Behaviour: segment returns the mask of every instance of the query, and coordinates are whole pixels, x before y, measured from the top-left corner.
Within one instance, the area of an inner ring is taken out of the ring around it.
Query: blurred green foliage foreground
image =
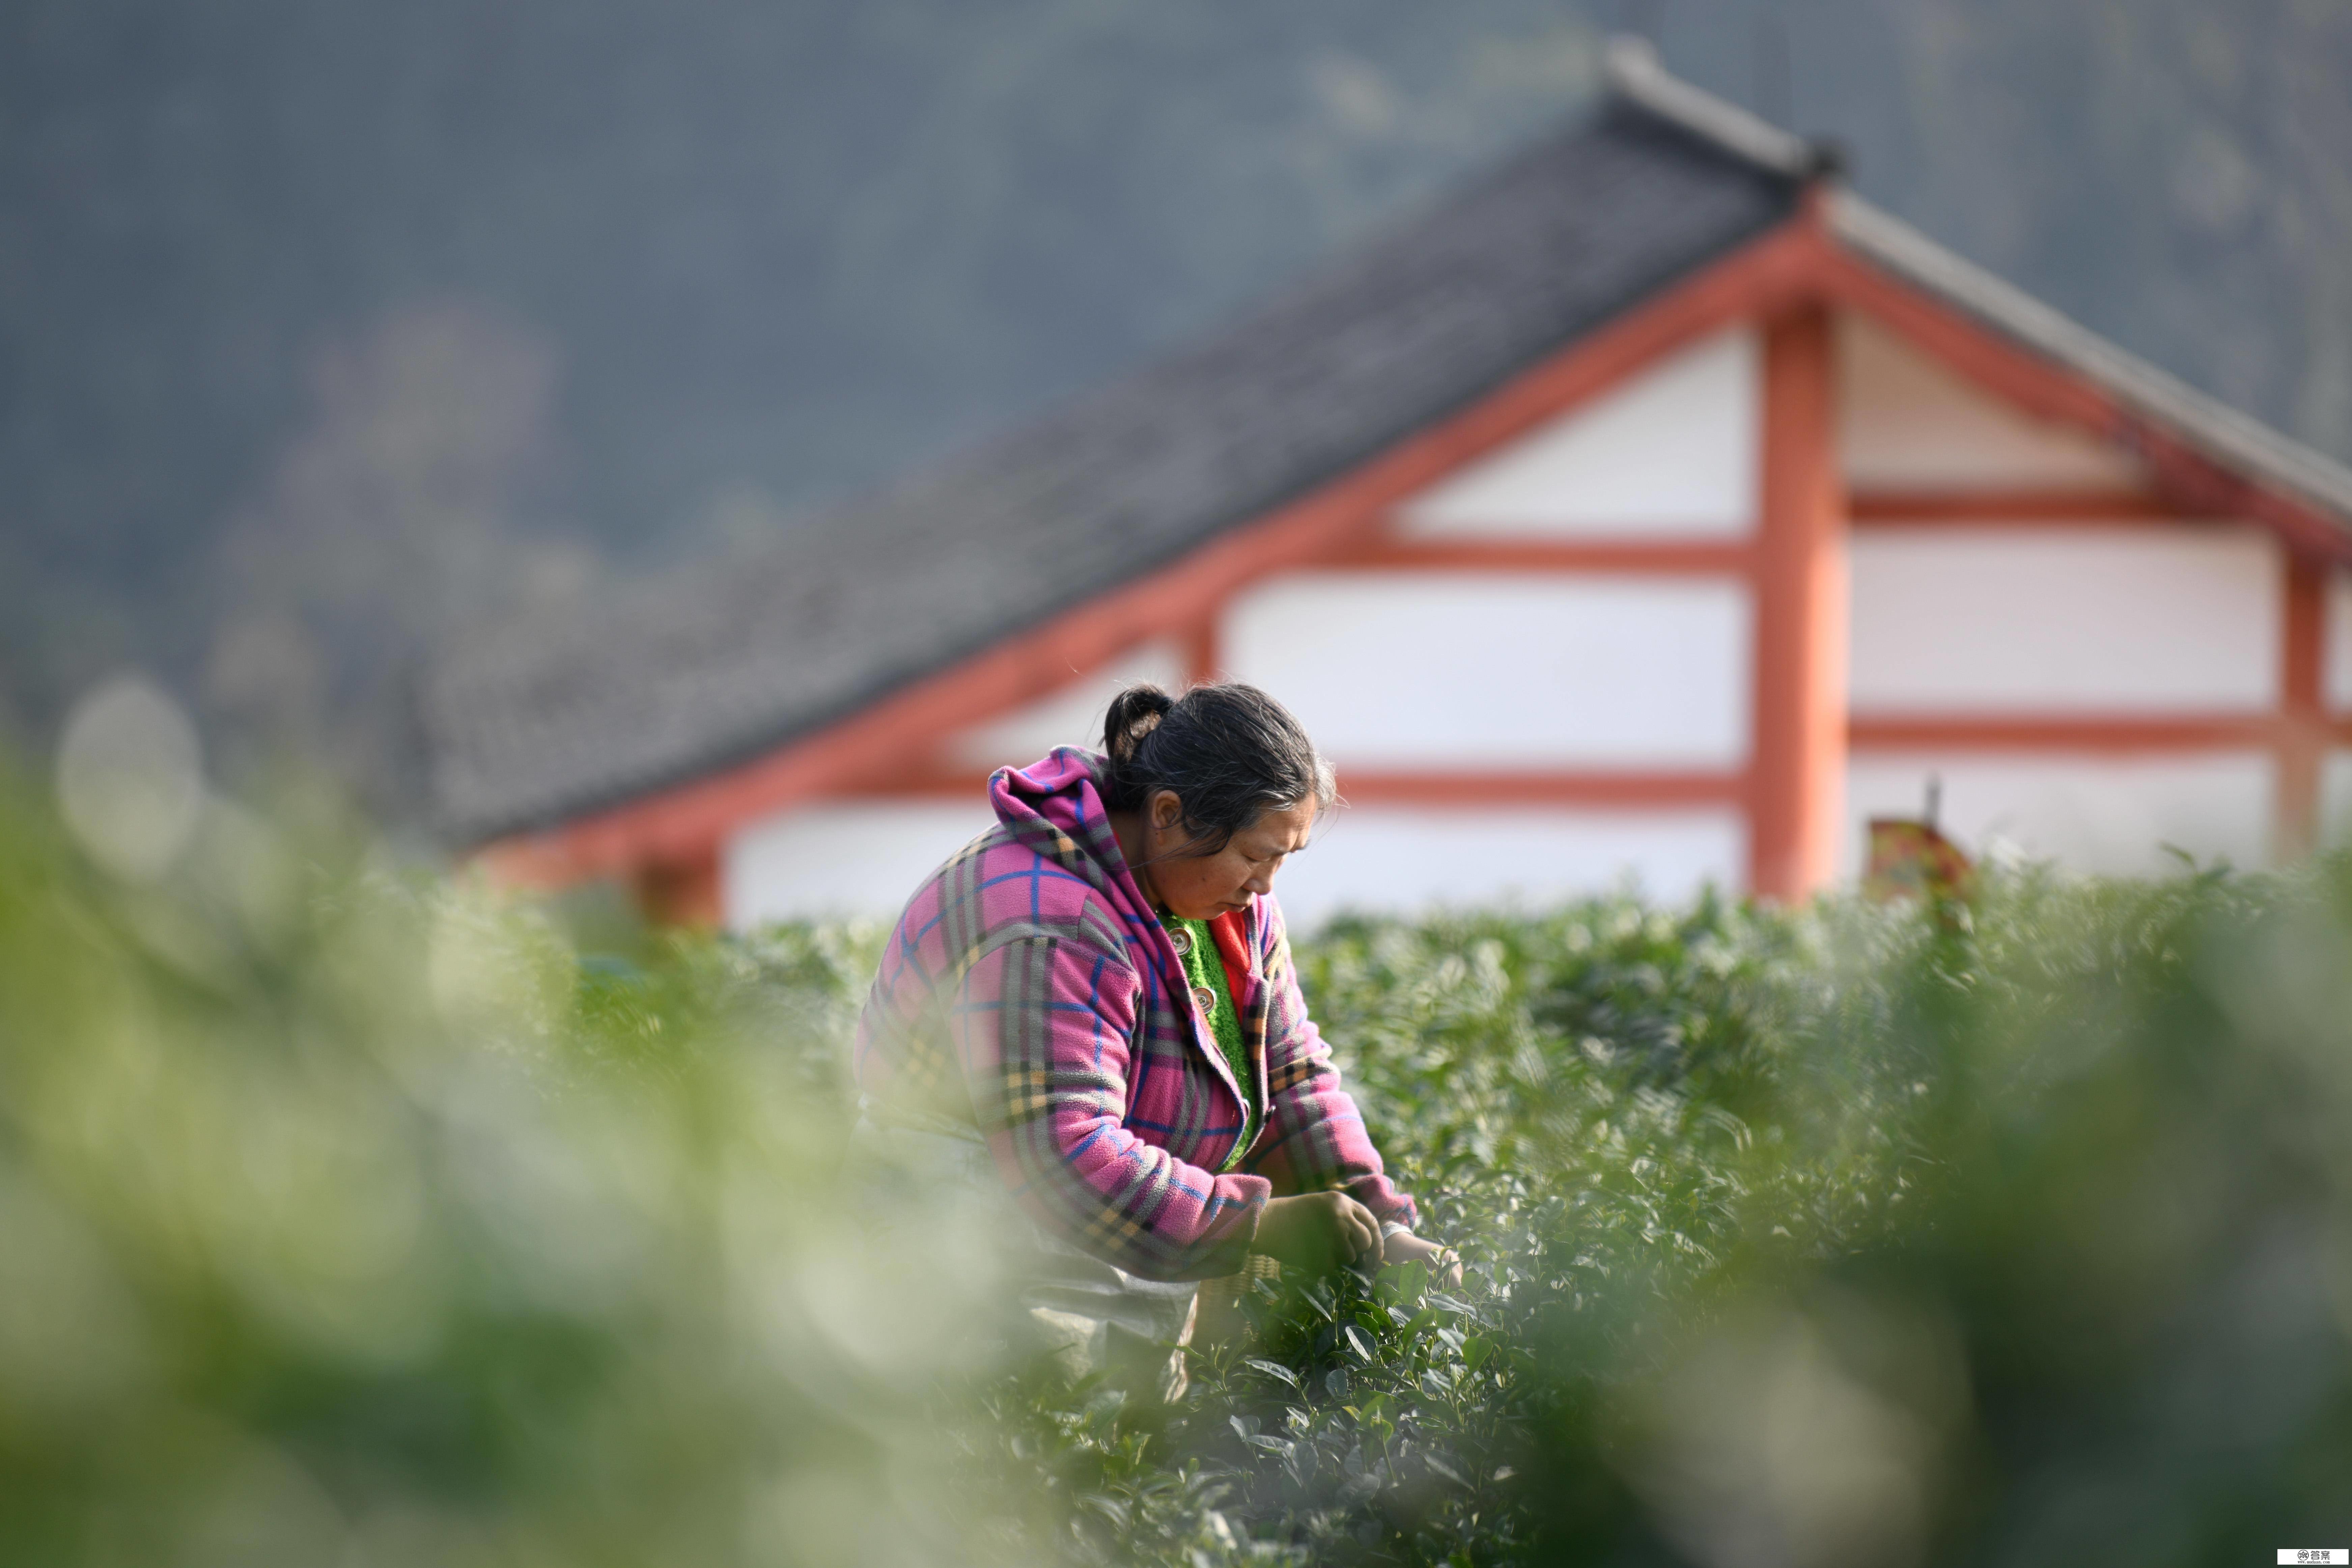
[[[192,850],[137,886],[90,869],[22,790],[0,808],[0,1563],[29,1564],[780,1564],[1314,1562],[1753,1564],[2267,1563],[2275,1548],[2352,1541],[2352,879],[2341,864],[2274,879],[2212,872],[2146,886],[1995,877],[1973,910],[1656,911],[1608,900],[1549,916],[1340,925],[1300,952],[1313,998],[1385,1146],[1473,1264],[1463,1289],[1290,1280],[1255,1300],[1253,1339],[1194,1357],[1191,1392],[1169,1408],[1004,1363],[992,1351],[987,1226],[919,1205],[881,1224],[833,1180],[847,1117],[841,1059],[877,932],[823,929],[581,957],[548,919],[377,869],[351,837],[212,808]]]

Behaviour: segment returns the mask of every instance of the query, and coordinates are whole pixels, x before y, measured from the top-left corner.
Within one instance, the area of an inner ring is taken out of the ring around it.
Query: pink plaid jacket
[[[1234,1173],[1220,1174],[1244,1124],[1241,1090],[1191,997],[1181,960],[1125,866],[1096,785],[1096,756],[1066,747],[1025,769],[1000,769],[989,784],[999,824],[958,852],[917,891],[902,914],[862,1013],[856,1046],[856,1081],[879,1117],[897,1108],[978,1126],[1000,1172],[1028,1214],[1086,1251],[1144,1278],[1173,1281],[1237,1272],[1269,1196],[1341,1186],[1383,1219],[1413,1224],[1414,1205],[1393,1186],[1301,1000],[1277,903],[1260,897],[1243,918],[1250,970],[1236,993],[1245,1047],[1260,1065],[1260,1133]]]

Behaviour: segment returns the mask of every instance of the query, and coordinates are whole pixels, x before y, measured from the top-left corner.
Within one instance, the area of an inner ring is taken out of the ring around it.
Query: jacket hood
[[[1128,901],[1150,913],[1110,827],[1099,783],[1106,758],[1075,747],[1060,747],[1025,768],[1001,768],[990,780],[990,799],[998,820],[1013,837],[1046,859],[1108,893],[1117,885]]]

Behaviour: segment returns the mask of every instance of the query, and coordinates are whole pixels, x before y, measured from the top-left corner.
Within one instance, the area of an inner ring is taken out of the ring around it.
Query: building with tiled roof
[[[1932,776],[1956,834],[2097,870],[2156,868],[2165,843],[2246,863],[2295,853],[2352,794],[2352,473],[2135,359],[1853,196],[1822,152],[1664,74],[1639,47],[1619,47],[1603,107],[1194,345],[824,519],[766,557],[684,575],[594,614],[490,628],[446,652],[419,700],[440,819],[499,875],[541,885],[621,878],[665,913],[734,923],[845,909],[888,913],[925,870],[986,823],[985,774],[1087,733],[1122,681],[1244,678],[1288,702],[1333,759],[1350,805],[1283,879],[1294,920],[1344,908],[1551,899],[1631,879],[1668,898],[1706,884],[1795,899],[1854,870],[1865,816],[1916,808]]]

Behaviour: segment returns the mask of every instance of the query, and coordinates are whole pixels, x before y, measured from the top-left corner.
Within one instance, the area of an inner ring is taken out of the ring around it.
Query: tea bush
[[[2149,886],[1997,876],[1975,909],[1884,911],[1837,903],[1781,916],[1711,902],[1676,918],[1621,900],[1538,919],[1341,925],[1303,957],[1328,1031],[1352,1045],[1354,1082],[1372,1121],[1473,1258],[1469,1289],[1306,1289],[1270,1310],[1260,1357],[1231,1360],[1171,1447],[1228,1468],[1226,1524],[1322,1562],[2229,1562],[2352,1525],[2352,1165],[2343,1138],[2352,1100],[2352,899],[2339,864],[2282,879],[2210,872]]]
[[[91,871],[21,788],[0,821],[0,1563],[1687,1563],[1706,1565],[2242,1562],[2352,1535],[2352,869],[2334,862],[2276,877],[2210,870],[2137,885],[1995,874],[1970,908],[1761,910],[1715,898],[1676,912],[1614,898],[1548,913],[1341,921],[1298,950],[1311,1000],[1384,1150],[1468,1267],[1458,1289],[1413,1270],[1261,1286],[1244,1337],[1192,1352],[1188,1394],[1163,1408],[1004,1363],[983,1334],[995,1253],[971,1215],[915,1215],[888,1247],[833,1178],[850,1111],[841,1057],[881,933],[850,927],[779,929],[742,942],[652,937],[583,958],[556,920],[383,862],[350,828],[213,810],[195,848],[162,880],[131,888]]]

